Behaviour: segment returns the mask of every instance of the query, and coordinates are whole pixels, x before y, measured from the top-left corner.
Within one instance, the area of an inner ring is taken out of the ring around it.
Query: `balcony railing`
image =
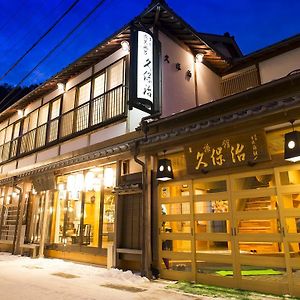
[[[255,87],[259,85],[259,78],[258,71],[256,67],[251,67],[253,68],[247,69],[247,70],[237,74],[231,75],[229,75],[222,79],[221,83],[221,87],[222,95],[223,97],[235,94],[249,89]]]
[[[72,138],[74,135],[79,134],[85,130],[91,129],[113,121],[117,118],[125,115],[126,94],[127,96],[126,86],[120,85],[115,88],[63,114],[56,118],[51,120],[47,123],[43,124],[15,139],[0,146],[0,157],[2,162],[33,151],[62,140]]]

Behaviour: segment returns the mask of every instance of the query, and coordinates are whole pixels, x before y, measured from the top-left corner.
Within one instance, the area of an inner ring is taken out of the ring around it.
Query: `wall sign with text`
[[[187,166],[187,172],[190,174],[201,173],[216,169],[220,169],[251,164],[264,161],[270,160],[270,156],[268,152],[266,137],[264,131],[259,131],[233,136],[226,136],[206,139],[202,139],[197,142],[187,144],[184,149]]]
[[[160,88],[159,84],[160,70],[160,66],[159,62],[160,56],[160,42],[153,38],[152,34],[132,27],[131,36],[130,67],[130,80],[129,109],[136,108],[151,114],[158,112],[160,108]]]

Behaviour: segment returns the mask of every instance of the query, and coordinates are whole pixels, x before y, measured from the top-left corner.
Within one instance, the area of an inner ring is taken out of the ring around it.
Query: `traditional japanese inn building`
[[[0,250],[24,255],[53,257],[139,271],[150,278],[152,268],[158,269],[161,278],[192,281],[221,286],[300,296],[300,162],[300,34],[245,56],[241,52],[233,37],[227,33],[223,35],[199,33],[183,20],[163,1],[154,0],[146,10],[115,34],[25,96],[0,112]]]

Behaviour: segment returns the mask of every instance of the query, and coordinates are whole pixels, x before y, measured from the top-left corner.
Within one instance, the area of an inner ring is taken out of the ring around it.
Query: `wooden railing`
[[[126,86],[120,85],[113,89],[77,107],[44,124],[37,127],[17,138],[0,146],[0,161],[6,161],[8,160],[44,147],[51,143],[58,142],[63,139],[68,138],[72,138],[74,134],[77,134],[85,130],[92,129],[104,123],[111,122],[116,118],[125,115],[126,94]]]
[[[243,72],[232,75],[229,75],[224,78],[223,77],[221,83],[221,87],[222,95],[223,97],[235,94],[249,89],[255,87],[259,85],[259,78],[258,71],[256,67],[252,67]]]

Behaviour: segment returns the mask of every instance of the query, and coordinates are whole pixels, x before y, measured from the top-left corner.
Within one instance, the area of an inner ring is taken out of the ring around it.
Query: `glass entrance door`
[[[280,210],[280,217],[282,226],[283,242],[285,250],[286,263],[287,269],[287,275],[289,283],[289,293],[295,296],[300,296],[300,164],[292,166],[275,169],[276,179],[278,183],[277,189],[278,189],[279,204]]]
[[[210,284],[278,294],[291,294],[295,296],[300,296],[300,164],[296,165],[224,176],[197,179],[193,180],[164,183],[159,185],[159,206],[161,210],[159,214],[159,253],[161,276],[165,278],[180,280],[194,280],[198,282]]]
[[[195,232],[195,246],[196,268],[196,281],[214,285],[216,284],[229,287],[235,287],[236,274],[234,264],[234,254],[233,250],[234,244],[232,233],[232,206],[230,200],[229,180],[226,176],[213,178],[194,180],[193,185],[194,224]]]
[[[244,289],[275,293],[284,293],[288,292],[288,284],[282,233],[281,230],[279,203],[276,190],[276,182],[273,170],[256,171],[255,172],[238,174],[230,176],[231,186],[231,201],[233,206],[235,247],[234,251],[236,254],[236,271],[239,287]]]
[[[31,194],[30,198],[32,198],[30,202],[31,207],[30,208],[31,214],[31,218],[30,233],[30,237],[29,242],[32,243],[39,243],[41,237],[42,225],[44,213],[45,198],[45,194],[46,193],[43,192],[36,194]]]
[[[195,257],[194,250],[195,246],[194,233],[195,231],[193,217],[193,198],[192,181],[182,181],[180,182],[166,183],[159,185],[159,204],[160,210],[158,218],[159,224],[159,257],[161,277],[172,279],[189,280],[195,280]]]
[[[232,210],[229,198],[229,182],[228,177],[223,177],[166,183],[159,185],[159,206],[161,210],[159,214],[159,255],[161,276],[169,279],[192,280],[204,282],[208,284],[218,284],[223,286],[232,287],[236,286],[235,281],[234,256],[233,252],[232,221]],[[231,275],[226,277],[225,273]]]

